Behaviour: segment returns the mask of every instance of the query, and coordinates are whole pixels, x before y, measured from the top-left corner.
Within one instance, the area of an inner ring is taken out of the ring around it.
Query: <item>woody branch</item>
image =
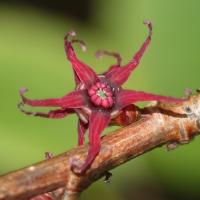
[[[74,174],[71,170],[71,162],[75,160],[81,165],[84,161],[87,155],[88,149],[88,145],[77,147],[60,155],[25,168],[0,177],[0,200],[28,199],[39,194],[52,191],[64,187],[66,188],[66,193],[70,196],[76,196],[88,187],[95,181],[101,178],[108,171],[158,146],[166,144],[168,149],[174,149],[179,144],[184,144],[189,142],[200,130],[200,95],[198,92],[197,94],[189,97],[187,101],[176,105],[161,103],[151,106],[139,110],[141,114],[141,118],[136,122],[126,127],[116,130],[102,138],[101,143],[101,151],[87,172],[81,176]]]

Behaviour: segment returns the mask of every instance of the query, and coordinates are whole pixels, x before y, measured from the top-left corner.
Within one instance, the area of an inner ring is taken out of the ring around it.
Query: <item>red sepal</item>
[[[143,92],[143,91],[125,90],[121,90],[118,96],[117,105],[118,103],[119,109],[121,109],[125,107],[130,104],[143,101],[156,101],[172,103],[179,103],[185,101],[185,99],[180,99],[172,97],[166,96],[157,95],[149,93]]]
[[[20,90],[20,94],[22,98],[23,103],[29,105],[29,106],[38,107],[54,107],[71,108],[80,108],[84,106],[85,104],[85,99],[84,90],[78,91],[74,91],[61,98],[54,98],[50,99],[36,100],[28,99],[28,98],[24,96],[24,94],[27,90],[23,88],[21,89]]]
[[[98,80],[99,80],[97,74],[87,65],[79,60],[76,55],[73,48],[71,43],[73,42],[68,41],[68,36],[74,36],[76,35],[74,31],[70,31],[65,37],[64,40],[64,46],[66,54],[68,59],[71,63],[74,71],[75,71],[75,73],[81,82],[88,88]],[[75,41],[77,41],[76,39]],[[76,80],[76,77],[75,78]]]
[[[126,82],[129,77],[131,73],[138,65],[143,55],[151,40],[152,30],[152,26],[151,22],[147,21],[145,21],[144,24],[148,26],[149,32],[149,33],[145,41],[139,50],[134,56],[132,60],[126,65],[117,69],[118,70],[113,71],[113,73],[109,73],[107,76],[107,78],[109,78],[111,82],[117,84],[117,85],[121,85],[125,82]]]
[[[81,166],[72,166],[73,169],[75,173],[82,174],[88,169],[95,158],[98,154],[100,150],[100,136],[103,131],[108,125],[110,121],[110,114],[106,112],[97,111],[93,111],[89,119],[89,149],[87,157],[85,163]]]

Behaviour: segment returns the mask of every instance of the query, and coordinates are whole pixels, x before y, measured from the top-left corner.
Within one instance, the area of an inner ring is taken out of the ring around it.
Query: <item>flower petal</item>
[[[126,81],[131,73],[138,65],[143,55],[151,40],[152,30],[152,26],[151,22],[147,21],[145,21],[144,24],[148,26],[149,32],[149,33],[145,41],[139,50],[134,56],[132,60],[126,65],[122,67],[118,68],[118,70],[116,70],[112,73],[109,73],[107,76],[107,78],[109,78],[111,82],[116,84],[121,85]]]
[[[21,89],[20,90],[20,94],[22,98],[23,104],[26,104],[30,106],[37,107],[54,107],[71,108],[80,108],[84,106],[85,102],[84,94],[85,92],[84,90],[78,91],[74,91],[61,98],[56,98],[39,100],[35,100],[29,99],[24,96],[24,94],[27,90],[23,88]]]
[[[75,36],[75,32],[71,31],[72,32],[67,33],[64,39],[64,45],[66,54],[69,61],[71,62],[73,69],[81,82],[86,85],[87,89],[88,88],[98,80],[98,77],[96,73],[88,66],[79,60],[76,55],[72,46],[73,39],[71,43],[68,39],[69,36]],[[76,42],[81,42],[78,40],[74,40]],[[77,79],[76,77],[75,75],[75,79]]]
[[[108,125],[110,121],[110,117],[109,113],[107,113],[99,111],[93,111],[91,115],[89,121],[89,150],[85,163],[81,166],[72,166],[75,173],[82,174],[88,169],[95,158],[98,154],[100,150],[100,135],[103,131]]]
[[[96,52],[95,55],[97,58],[101,58],[102,56],[106,56],[105,55],[114,57],[116,60],[116,64],[115,64],[111,66],[110,67],[107,71],[103,73],[105,75],[109,77],[113,73],[119,68],[120,68],[122,59],[119,53],[114,52],[110,52],[106,50],[100,50]]]
[[[115,58],[116,60],[116,64],[110,66],[110,67],[107,71],[103,73],[106,77],[110,77],[112,73],[114,73],[119,67],[120,69],[122,59],[119,53],[106,51],[107,50],[100,50],[96,52],[95,55],[97,58],[101,58],[103,56],[111,56]]]
[[[60,105],[61,107],[66,108],[80,108],[86,105],[86,96],[85,98],[86,91],[84,90],[77,90],[79,91],[74,91],[61,98]]]
[[[149,93],[143,92],[143,91],[125,90],[121,90],[118,97],[117,103],[120,109],[121,109],[132,103],[135,103],[141,101],[158,101],[162,102],[179,103],[185,101],[185,99],[180,99],[172,97],[157,95]]]
[[[62,109],[52,110],[47,113],[39,112],[33,112],[27,111],[22,108],[23,104],[24,103],[20,103],[19,105],[18,103],[18,109],[19,107],[20,111],[27,115],[31,115],[37,117],[49,118],[54,119],[58,119],[63,118],[70,114],[74,113],[74,111],[70,109]]]
[[[115,58],[117,62],[116,65],[118,66],[122,65],[121,64],[122,59],[119,53],[114,52],[110,52],[106,50],[100,50],[96,52],[95,55],[97,58],[101,58],[103,56],[108,55],[106,56],[111,56]]]
[[[85,52],[87,50],[86,45],[82,40],[73,39],[71,42],[72,43],[78,43],[80,46],[83,52],[84,51]],[[76,72],[73,68],[75,82],[76,84],[76,86],[80,84],[81,81],[80,80],[77,74],[76,73]]]
[[[83,145],[84,143],[84,137],[85,133],[88,128],[88,124],[86,124],[79,119],[78,122],[78,145]]]
[[[110,67],[107,71],[103,73],[106,77],[110,79],[110,77],[113,75],[111,74],[115,74],[117,71],[117,70],[121,68],[121,67],[117,65],[114,65],[110,66]]]

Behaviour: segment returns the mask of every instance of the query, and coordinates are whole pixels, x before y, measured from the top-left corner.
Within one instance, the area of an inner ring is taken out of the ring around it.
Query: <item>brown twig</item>
[[[144,153],[156,147],[166,143],[169,150],[175,148],[179,144],[183,144],[187,143],[197,134],[200,129],[200,93],[191,97],[186,101],[178,105],[158,104],[146,108],[141,110],[142,115],[141,119],[128,126],[115,131],[102,138],[101,147],[101,151],[86,174],[82,176],[75,175],[71,170],[71,162],[76,160],[77,164],[82,164],[86,157],[88,149],[88,145],[78,147],[60,155],[25,168],[0,177],[0,200],[28,199],[39,194],[55,190],[64,187],[66,188],[66,192],[69,196],[76,197],[84,190],[94,182],[106,174],[106,172],[126,162],[131,159]]]

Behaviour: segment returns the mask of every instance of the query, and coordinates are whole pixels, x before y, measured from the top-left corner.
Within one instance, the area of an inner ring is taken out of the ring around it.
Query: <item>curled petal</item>
[[[110,52],[106,50],[100,50],[96,52],[95,55],[97,58],[101,58],[102,56],[106,56],[105,55],[114,57],[116,60],[116,64],[111,66],[108,70],[109,71],[107,71],[104,73],[103,74],[107,76],[111,76],[111,74],[115,72],[119,67],[120,69],[122,59],[120,55],[121,54],[119,54],[115,52]]]
[[[31,106],[46,107],[59,107],[60,105],[60,99],[55,98],[42,100],[34,100],[28,99],[28,98],[24,96],[24,93],[28,91],[29,90],[25,88],[21,88],[19,92],[21,96],[23,104],[26,104]]]
[[[118,70],[115,70],[114,73],[109,73],[107,76],[107,78],[109,78],[111,82],[116,84],[121,85],[126,81],[131,73],[138,65],[143,55],[151,40],[152,30],[152,25],[150,21],[145,21],[144,24],[147,25],[148,29],[149,29],[149,33],[145,41],[142,46],[141,46],[139,50],[134,56],[132,60],[126,65],[122,67],[118,68]]]
[[[175,103],[179,103],[185,101],[185,99],[180,99],[172,97],[166,96],[157,95],[149,93],[143,92],[143,91],[125,90],[121,90],[118,97],[118,105],[120,108],[121,109],[129,105],[130,104],[142,101],[157,101],[164,102]]]
[[[78,91],[74,91],[61,98],[46,99],[40,100],[35,100],[29,99],[24,96],[24,94],[27,90],[26,91],[23,87],[21,90],[20,88],[20,94],[22,98],[23,104],[26,104],[30,106],[37,107],[54,107],[71,108],[80,108],[84,106],[85,102],[84,94],[84,90]]]
[[[102,56],[106,56],[105,55],[114,57],[116,60],[116,65],[119,66],[121,65],[122,58],[121,58],[120,54],[119,54],[115,52],[110,52],[106,50],[100,50],[96,52],[95,55],[97,58],[101,58]]]
[[[86,52],[87,50],[87,48],[85,42],[81,40],[75,39],[74,39],[70,42],[73,43],[78,43],[80,46],[83,52]]]
[[[107,113],[95,111],[95,112],[92,113],[89,120],[89,150],[85,163],[81,166],[72,166],[73,169],[75,173],[82,174],[89,168],[91,164],[98,154],[100,150],[100,135],[110,122],[110,117],[109,113]]]
[[[71,63],[74,71],[80,81],[88,88],[98,80],[98,78],[95,72],[88,66],[79,60],[76,55],[72,46],[72,43],[77,42],[82,45],[81,46],[85,51],[85,44],[80,40],[76,40],[76,39],[71,41],[71,43],[68,39],[69,35],[70,36],[74,37],[76,32],[72,31],[68,33],[67,33],[64,39],[64,45],[66,54],[68,59]]]
[[[24,110],[23,107],[24,104],[23,103],[19,103],[18,106],[18,107],[20,110],[22,112],[27,115],[31,115],[33,116],[46,118],[57,119],[63,118],[70,114],[71,114],[75,111],[68,109],[64,109],[52,110],[47,113],[39,112],[33,112]]]

